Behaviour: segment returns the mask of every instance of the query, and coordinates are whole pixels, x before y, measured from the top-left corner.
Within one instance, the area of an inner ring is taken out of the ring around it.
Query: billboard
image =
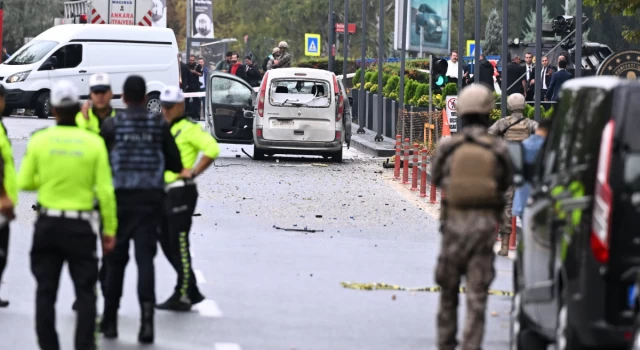
[[[212,15],[213,13],[213,0],[192,0],[192,38],[207,38],[214,39],[214,31]]]
[[[152,5],[152,26],[166,28],[167,26],[167,15],[166,0],[152,0],[153,4]]]
[[[415,52],[423,51],[429,53],[447,55],[450,51],[450,26],[451,0],[408,0],[409,8],[407,12],[407,30],[406,47],[408,51]],[[403,6],[404,0],[396,0],[395,25],[394,48],[400,51],[402,44],[402,22]]]

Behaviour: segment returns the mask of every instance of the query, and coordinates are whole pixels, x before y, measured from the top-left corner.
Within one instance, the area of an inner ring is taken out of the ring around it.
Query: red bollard
[[[432,180],[431,182],[430,185],[430,203],[433,204],[437,204],[436,191],[436,187]],[[425,177],[426,179],[426,176]]]
[[[412,168],[412,180],[411,191],[417,191],[418,189],[419,162],[419,145],[418,143],[414,143],[413,147]]]
[[[422,149],[421,171],[420,182],[420,197],[426,197],[426,192],[427,170],[427,151],[426,149]]]
[[[515,250],[516,248],[516,243],[517,237],[516,239],[517,233],[517,220],[515,216],[512,216],[512,230],[510,235],[509,244],[509,250]]]
[[[396,135],[396,151],[394,163],[394,180],[400,180],[400,175],[401,155],[401,147],[402,149],[401,142],[401,135]]]
[[[404,143],[404,150],[403,169],[402,180],[402,184],[408,184],[409,182],[409,148],[410,150],[409,138],[405,138]]]

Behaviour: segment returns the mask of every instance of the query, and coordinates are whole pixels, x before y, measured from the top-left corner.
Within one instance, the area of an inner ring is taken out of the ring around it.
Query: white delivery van
[[[17,108],[34,109],[38,118],[46,118],[50,115],[49,94],[50,89],[57,81],[68,80],[76,84],[80,92],[82,101],[89,99],[89,76],[100,72],[110,74],[114,96],[111,105],[117,109],[126,108],[121,98],[123,83],[129,75],[141,75],[147,82],[148,110],[160,111],[159,95],[165,85],[179,85],[179,67],[177,43],[173,31],[166,28],[120,25],[71,24],[56,26],[45,31],[21,48],[0,66],[0,82],[6,89],[6,114]]]

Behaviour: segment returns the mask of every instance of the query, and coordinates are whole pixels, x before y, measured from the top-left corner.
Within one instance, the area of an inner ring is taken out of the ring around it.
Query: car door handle
[[[87,73],[87,71],[85,70],[80,70],[79,73]]]

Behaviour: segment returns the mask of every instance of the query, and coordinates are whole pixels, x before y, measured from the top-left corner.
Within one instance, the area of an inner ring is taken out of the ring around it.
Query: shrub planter
[[[370,130],[374,130],[372,129],[373,125],[373,117],[374,113],[373,109],[374,103],[373,94],[369,93],[371,92],[366,92],[366,106],[367,104],[366,113],[366,123],[365,127],[369,129]]]
[[[393,123],[392,110],[392,102],[394,102],[390,99],[384,98],[383,105],[384,109],[383,118],[384,116],[383,129],[383,134],[388,137],[393,138],[395,138],[395,135],[393,135],[392,128]]]

